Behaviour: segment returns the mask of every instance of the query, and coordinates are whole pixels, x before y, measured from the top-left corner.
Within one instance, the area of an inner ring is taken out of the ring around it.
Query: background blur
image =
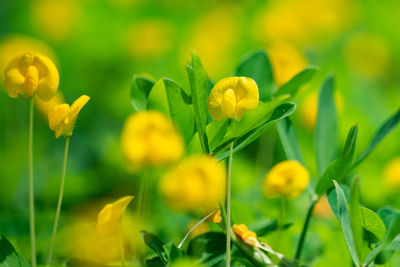
[[[127,168],[120,149],[120,134],[124,120],[134,111],[130,103],[130,85],[133,74],[145,74],[156,80],[164,76],[172,78],[182,86],[188,86],[184,65],[189,59],[191,49],[198,52],[211,79],[216,81],[231,74],[245,54],[256,49],[266,49],[273,66],[276,84],[280,85],[306,66],[315,65],[320,67],[318,77],[297,96],[298,109],[292,117],[308,167],[315,174],[313,135],[317,104],[317,93],[322,80],[331,72],[335,73],[341,143],[352,123],[359,122],[358,152],[365,148],[377,127],[398,109],[400,101],[400,31],[398,27],[399,1],[347,0],[274,0],[270,1],[164,0],[2,0],[0,4],[0,66],[2,79],[4,66],[16,54],[28,49],[41,52],[54,60],[60,73],[60,98],[71,104],[79,95],[86,94],[92,98],[80,115],[71,142],[60,230],[59,245],[67,238],[72,248],[83,233],[74,232],[73,226],[84,217],[94,222],[96,214],[104,204],[126,194],[136,194],[141,173],[132,173]],[[4,88],[4,83],[0,84],[0,233],[10,238],[25,257],[29,257],[28,198],[28,100],[9,98]],[[233,219],[238,223],[250,223],[260,219],[277,219],[279,201],[265,199],[259,189],[263,176],[274,163],[282,159],[275,132],[272,128],[256,144],[234,156],[233,185]],[[47,125],[47,105],[39,105],[35,117],[34,144],[34,163],[39,261],[46,256],[58,192],[64,144],[63,138],[56,140]],[[361,177],[363,203],[374,210],[385,204],[400,208],[400,183],[392,184],[385,183],[385,167],[395,158],[400,156],[400,129],[396,129],[377,148],[374,152],[357,170]],[[328,266],[325,261],[335,259],[346,261],[342,256],[347,254],[338,224],[326,208],[321,209],[327,213],[313,222],[304,256],[318,265]],[[187,225],[197,217],[172,212],[153,194],[152,222],[143,227],[159,234],[167,241],[179,242],[185,233]],[[288,221],[296,222],[285,235],[282,251],[285,255],[293,255],[294,243],[300,231],[308,200],[304,194],[299,200],[290,202]],[[57,245],[55,254],[64,259],[71,255],[69,246]],[[127,214],[129,229],[136,229],[141,221]],[[157,180],[163,169],[153,171],[153,179]],[[129,209],[133,215],[135,200]],[[396,172],[400,179],[400,165]]]

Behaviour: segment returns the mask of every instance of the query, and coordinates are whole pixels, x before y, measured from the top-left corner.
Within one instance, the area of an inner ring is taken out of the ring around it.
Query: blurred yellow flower
[[[130,116],[125,123],[122,131],[121,140],[123,153],[130,167],[135,169],[146,165],[157,166],[177,162],[181,157],[184,151],[184,144],[182,138],[174,126],[172,122],[161,113],[156,111],[141,111]]]
[[[32,19],[35,29],[42,35],[55,41],[63,41],[76,31],[81,23],[81,10],[80,1],[76,0],[37,0],[32,2]]]
[[[389,162],[388,162],[384,169],[384,180],[386,185],[390,188],[395,189],[399,189],[400,187],[400,156],[398,156],[394,158]]]
[[[126,196],[119,199],[112,203],[106,205],[98,214],[96,227],[97,233],[101,236],[105,236],[110,235],[114,233],[118,233],[120,229],[121,220],[122,216],[126,209],[129,204],[134,197],[135,196]]]
[[[213,214],[208,220],[217,224],[221,223],[222,218],[221,215],[221,211],[219,208],[218,211]]]
[[[345,58],[350,70],[358,73],[367,77],[375,77],[380,75],[385,72],[389,62],[390,58],[390,52],[387,43],[382,39],[372,34],[368,33],[363,33],[354,35],[349,39],[344,47],[344,52]]]
[[[324,196],[321,197],[315,205],[313,210],[313,214],[321,218],[329,218],[333,216],[334,215],[331,209],[327,198],[325,194]]]
[[[271,197],[280,196],[290,198],[296,198],[306,189],[309,182],[309,172],[298,161],[292,160],[286,160],[279,163],[272,167],[270,171],[266,175],[263,184],[263,189],[264,193],[267,197]]]
[[[218,206],[223,199],[225,191],[225,181],[226,175],[224,166],[214,158],[206,155],[195,155],[186,159],[177,166],[164,175],[160,182],[160,190],[168,204],[173,208],[181,211],[198,212],[206,212],[213,209]]]
[[[267,52],[270,59],[273,71],[275,82],[278,86],[280,86],[287,82],[294,76],[306,67],[308,63],[305,57],[293,44],[286,42],[274,42],[268,46]]]
[[[233,225],[232,229],[236,236],[240,238],[243,242],[251,246],[255,246],[258,242],[256,233],[252,231],[248,230],[247,226],[245,224],[235,225],[237,224]]]
[[[142,58],[146,59],[157,58],[163,55],[169,51],[173,46],[175,31],[174,25],[170,21],[161,19],[147,19],[139,22],[136,22],[127,29],[125,33],[125,46],[132,57],[137,58]]]
[[[55,65],[48,57],[32,52],[27,52],[16,56],[11,60],[5,69],[5,87],[10,97],[15,98],[20,97],[29,98],[36,94],[43,100],[46,101],[50,100],[55,94],[58,88],[59,82],[59,76],[58,71]]]
[[[214,120],[220,120],[226,117],[233,119],[240,119],[246,111],[256,108],[259,102],[259,93],[257,85],[253,79],[246,77],[227,77],[217,82],[212,89],[208,98],[208,109],[210,114]]]
[[[89,101],[90,97],[86,95],[82,95],[70,106],[67,104],[63,104],[57,105],[52,108],[48,114],[49,125],[50,129],[54,131],[57,139],[62,135],[65,137],[71,136],[73,132],[74,126],[79,113],[85,104]]]
[[[50,58],[53,62],[57,63],[55,54],[53,50],[49,46],[44,43],[40,41],[27,36],[16,34],[10,34],[2,38],[0,42],[0,76],[1,80],[4,80],[4,73],[3,71],[7,65],[14,57],[19,55],[27,51],[35,51]]]
[[[300,106],[300,113],[299,111],[300,118],[303,123],[308,129],[313,130],[315,126],[317,117],[318,105],[318,93],[317,91],[313,91],[307,96],[305,98]],[[342,114],[344,109],[345,103],[344,98],[341,92],[336,90],[335,93],[335,101],[338,114]]]
[[[35,96],[35,102],[36,106],[41,113],[46,116],[46,119],[48,119],[48,115],[51,109],[55,106],[64,103],[65,99],[61,91],[57,91],[57,92],[51,100],[47,101],[43,101],[41,98],[36,95]]]
[[[198,53],[202,60],[203,64],[207,70],[210,76],[217,76],[226,74],[230,70],[230,60],[232,60],[232,51],[237,43],[240,33],[240,26],[239,22],[242,15],[242,11],[238,6],[231,2],[221,1],[206,13],[202,13],[193,27],[189,32],[188,41],[182,49],[182,55],[186,61],[189,54],[188,52],[192,49]]]

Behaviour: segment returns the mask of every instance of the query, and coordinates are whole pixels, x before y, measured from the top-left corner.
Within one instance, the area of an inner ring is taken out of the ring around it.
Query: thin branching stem
[[[64,187],[65,181],[66,170],[68,154],[70,137],[66,137],[65,148],[64,153],[63,166],[61,179],[60,186],[58,201],[56,211],[53,228],[50,246],[47,260],[46,265],[50,265],[51,262],[54,245],[57,230],[59,222],[60,215],[63,196]]]
[[[231,173],[232,169],[233,149],[233,141],[230,145],[229,151],[228,168],[227,176],[226,191],[226,209],[227,213],[226,226],[226,267],[230,267],[231,251],[231,234],[230,236],[231,228]]]
[[[34,97],[31,97],[30,103],[29,126],[29,203],[30,225],[30,235],[31,243],[32,263],[32,267],[36,267],[36,249],[35,226],[35,216],[34,203],[34,199],[33,164],[33,134],[34,112]]]

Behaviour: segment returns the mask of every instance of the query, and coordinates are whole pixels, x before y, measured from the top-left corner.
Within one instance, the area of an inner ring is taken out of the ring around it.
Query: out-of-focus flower
[[[275,42],[268,46],[268,55],[270,59],[274,75],[275,83],[280,86],[289,81],[289,80],[308,65],[307,60],[303,54],[292,44],[285,42]]]
[[[59,75],[56,67],[52,61],[48,57],[32,52],[26,52],[15,57],[11,60],[5,69],[5,87],[10,97],[15,98],[20,97],[29,98],[36,94],[43,100],[46,101],[50,100],[55,94],[58,88],[59,82]]]
[[[245,224],[235,225],[237,224],[233,225],[232,229],[236,236],[240,238],[242,241],[248,245],[252,246],[256,246],[258,243],[257,236],[255,232],[248,230],[247,226]]]
[[[387,163],[387,164],[384,169],[384,180],[386,184],[389,188],[395,189],[399,189],[400,187],[400,156],[397,156]]]
[[[125,34],[125,46],[130,54],[135,58],[145,59],[154,58],[158,58],[163,55],[170,50],[173,46],[174,37],[175,33],[175,29],[173,24],[167,20],[157,19],[147,19],[142,21],[137,22],[128,28]]]
[[[145,165],[157,166],[175,162],[180,159],[184,151],[184,147],[182,138],[170,120],[165,117],[162,113],[155,111],[142,111],[134,114],[127,119],[122,131],[121,142],[124,155],[130,167],[135,168],[141,167]]]
[[[204,223],[202,223],[192,230],[189,236],[192,238],[198,235],[204,234],[205,233],[209,231],[209,228],[207,224],[203,222]],[[192,221],[188,224],[187,229],[188,231],[198,223],[197,221]]]
[[[344,48],[345,58],[350,70],[354,71],[366,77],[375,77],[380,75],[385,72],[389,62],[390,57],[390,53],[387,45],[384,40],[372,34],[364,33],[354,35],[349,39]]]
[[[309,182],[309,172],[298,161],[292,160],[285,160],[275,165],[271,169],[266,175],[264,179],[263,186],[264,193],[267,197],[271,197],[280,196],[290,198],[296,198],[306,189]]]
[[[303,44],[308,42],[317,40],[326,41],[340,33],[347,27],[352,24],[357,15],[356,8],[353,1],[341,0],[276,0],[274,1],[268,1],[267,5],[260,13],[254,22],[254,35],[257,40],[264,42],[279,40],[290,41]]]
[[[0,44],[0,71],[0,76],[1,80],[4,80],[4,74],[3,70],[4,70],[6,66],[14,57],[24,53],[27,51],[35,51],[50,58],[53,62],[57,63],[55,54],[53,50],[49,46],[44,43],[40,41],[27,36],[15,34],[11,34],[6,36],[1,39]]]
[[[196,212],[206,212],[213,209],[218,206],[223,199],[225,190],[225,179],[226,175],[224,166],[214,158],[206,155],[195,155],[186,159],[177,166],[165,174],[160,183],[160,190],[168,204],[175,209],[183,211]]]
[[[302,105],[300,105],[300,118],[301,120],[307,128],[312,129],[310,130],[314,129],[316,123],[318,107],[318,91],[314,91],[308,95],[303,101]],[[341,114],[343,113],[345,103],[344,98],[340,91],[335,91],[335,100],[337,108],[338,113]]]
[[[89,101],[90,97],[86,95],[82,95],[70,106],[67,104],[63,104],[57,105],[52,108],[48,114],[49,125],[50,129],[54,131],[57,139],[62,135],[65,137],[71,136],[73,132],[74,126],[79,113],[85,104]]]
[[[322,196],[315,205],[313,210],[313,214],[321,218],[329,218],[333,216],[333,213],[330,207],[328,200],[326,196]]]
[[[36,95],[35,96],[35,102],[36,106],[40,112],[46,116],[47,119],[48,117],[48,115],[51,109],[55,106],[64,103],[65,99],[61,91],[57,91],[57,92],[51,100],[47,101],[43,101],[41,98]]]
[[[76,32],[76,30],[81,23],[81,12],[80,1],[74,0],[59,0],[55,1],[51,0],[38,0],[32,2],[32,18],[34,26],[39,33],[55,41],[62,41],[69,37],[72,33]]]
[[[215,212],[208,220],[217,224],[221,223],[222,218],[221,216],[221,212],[219,208],[218,211]]]
[[[212,89],[208,98],[208,109],[210,114],[214,120],[220,120],[226,117],[233,119],[239,119],[249,110],[256,108],[259,102],[259,93],[257,85],[253,79],[246,77],[227,77],[217,82]]]
[[[126,196],[119,199],[112,203],[106,205],[99,213],[97,219],[96,229],[98,234],[102,236],[106,236],[117,232],[120,230],[121,218],[127,207],[131,201],[135,197],[131,196]]]
[[[201,58],[203,64],[207,70],[210,76],[217,76],[222,75],[231,70],[230,67],[229,69],[232,51],[240,35],[240,26],[239,22],[242,15],[241,13],[241,9],[231,2],[223,1],[217,4],[217,6],[201,16],[191,30],[187,45],[182,48],[182,54],[186,60],[191,49],[197,52]]]

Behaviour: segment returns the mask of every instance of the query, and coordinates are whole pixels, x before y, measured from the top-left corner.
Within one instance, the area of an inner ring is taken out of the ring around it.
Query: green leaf
[[[362,210],[360,206],[360,182],[357,176],[353,181],[352,187],[351,187],[350,210],[351,227],[352,229],[355,246],[357,254],[359,259],[361,259],[362,248],[363,236],[363,226],[364,218]]]
[[[194,117],[197,130],[201,143],[204,152],[208,154],[209,152],[208,141],[205,128],[207,123],[208,118],[207,97],[208,97],[209,79],[207,74],[203,67],[199,57],[196,52],[192,52],[192,65],[186,68],[189,78],[190,83],[193,106],[194,112]]]
[[[394,239],[388,246],[388,247],[380,252],[377,256],[374,262],[378,265],[382,265],[389,261],[393,254],[400,251],[400,235],[399,235],[394,238]]]
[[[255,80],[259,88],[259,95],[261,101],[266,101],[271,97],[272,93],[272,87],[273,81],[272,70],[270,62],[267,55],[264,50],[260,50],[252,53],[244,58],[244,59],[237,69],[235,73],[236,76],[242,76],[249,77]]]
[[[277,107],[274,111],[271,116],[267,121],[236,140],[235,139],[234,145],[233,152],[236,152],[242,149],[257,139],[263,134],[272,126],[277,122],[291,115],[295,110],[297,106],[293,103],[286,103]],[[228,157],[230,151],[225,151],[217,156],[217,160],[222,160]]]
[[[378,215],[374,212],[367,208],[363,207],[361,208],[362,216],[362,223],[364,230],[364,239],[370,243],[376,243],[382,239],[385,235],[386,231],[385,225]]]
[[[187,253],[190,257],[194,257],[207,266],[214,266],[224,261],[225,257],[225,247],[226,237],[224,233],[216,232],[207,232],[209,233],[202,234],[197,236],[191,240],[188,246]]]
[[[336,156],[338,144],[337,113],[334,97],[334,76],[329,76],[324,82],[321,88],[318,101],[318,108],[316,125],[315,132],[315,142],[316,156],[318,168],[318,175],[320,175],[325,171],[329,164],[334,158]]]
[[[147,246],[155,252],[156,252],[158,256],[162,261],[164,264],[168,263],[168,260],[166,251],[164,247],[164,243],[156,236],[153,234],[149,233],[145,231],[141,231],[140,233],[142,238]]]
[[[247,133],[253,129],[263,124],[268,120],[275,109],[277,107],[290,97],[288,95],[284,95],[267,102],[260,102],[256,108],[251,110],[247,111],[241,119],[237,121],[233,121],[229,126],[226,134],[224,138],[224,142],[228,142],[232,139],[240,137]]]
[[[391,229],[392,226],[398,217],[400,217],[400,212],[388,206],[380,209],[377,213],[378,215],[382,220],[385,225],[386,230],[387,229]],[[388,230],[387,233],[388,235]]]
[[[135,110],[136,111],[146,110],[147,106],[147,98],[155,82],[151,79],[143,76],[139,76],[135,75],[134,74],[131,89],[131,103]]]
[[[338,213],[337,196],[335,188],[331,188],[327,193],[327,196],[329,204],[332,210],[336,217],[338,217]],[[351,189],[346,185],[344,184],[339,184],[345,195],[346,201],[349,202],[350,202]]]
[[[264,236],[278,230],[279,226],[278,221],[276,220],[262,220],[248,225],[248,228],[253,231],[258,235],[256,236]],[[280,229],[285,230],[289,228],[294,224],[292,223],[285,223],[282,227],[283,228]]]
[[[3,236],[1,236],[0,239],[0,267],[29,267],[30,265],[26,260],[17,253],[11,243]]]
[[[347,246],[353,261],[356,266],[360,265],[355,243],[354,241],[351,223],[350,214],[347,206],[347,202],[343,191],[336,181],[334,180],[333,182],[335,187],[337,198],[338,218],[344,235]]]
[[[165,249],[167,253],[167,257],[170,263],[184,257],[186,255],[185,251],[179,248],[174,244],[173,243],[169,243],[165,245],[164,244],[164,249]]]
[[[354,163],[354,167],[360,164],[373,150],[380,141],[395,128],[400,121],[400,109],[387,120],[384,123],[378,130],[375,134],[370,144],[365,151],[360,154],[356,159]]]
[[[292,160],[296,160],[303,164],[305,166],[304,161],[298,140],[293,126],[289,117],[287,117],[277,122],[277,129],[279,137],[282,147],[287,159]]]
[[[292,96],[290,97],[295,97],[301,87],[308,83],[315,75],[317,71],[317,67],[310,66],[297,74],[290,80],[280,87],[275,94],[275,96],[283,95],[288,94]]]
[[[148,109],[153,110],[157,110],[163,113],[172,119],[178,127],[184,138],[187,144],[193,136],[194,126],[193,111],[190,97],[172,80],[165,78],[163,78],[156,83],[153,87],[148,97]]]
[[[331,186],[331,180],[335,179],[340,182],[345,176],[349,174],[352,169],[352,161],[355,149],[356,141],[358,130],[358,126],[354,125],[349,130],[345,146],[339,158],[330,163],[330,164],[320,178],[319,178],[315,188],[315,192],[319,195],[323,195]]]

